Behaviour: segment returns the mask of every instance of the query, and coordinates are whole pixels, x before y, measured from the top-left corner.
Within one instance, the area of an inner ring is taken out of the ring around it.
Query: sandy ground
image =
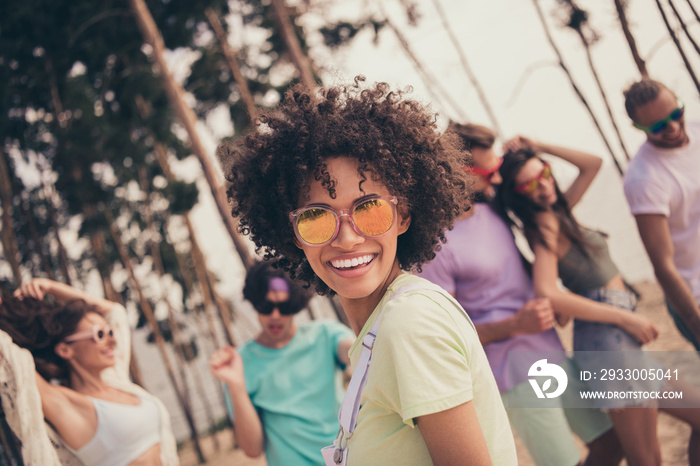
[[[642,295],[638,312],[651,318],[660,329],[660,337],[646,348],[651,351],[693,351],[692,346],[680,336],[666,310],[661,291],[656,283],[645,282],[634,285]],[[688,462],[686,450],[690,432],[690,427],[662,413],[659,415],[658,434],[662,452],[664,466],[687,466]],[[250,459],[239,450],[233,448],[233,436],[229,430],[218,433],[219,450],[214,449],[213,439],[209,437],[202,440],[202,447],[209,466],[266,466],[265,458]],[[189,445],[180,450],[180,458],[182,466],[195,466],[198,462],[194,449]],[[516,438],[519,462],[520,466],[535,466],[521,442]],[[571,323],[559,331],[565,347],[571,348]],[[586,456],[586,447],[579,441],[582,458]]]

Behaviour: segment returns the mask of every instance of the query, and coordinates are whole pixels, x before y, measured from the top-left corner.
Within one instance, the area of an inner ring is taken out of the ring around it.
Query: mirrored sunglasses
[[[483,178],[486,182],[491,183],[493,177],[500,168],[503,162],[503,158],[499,157],[497,163],[492,167],[488,169],[484,169],[476,166],[471,166],[467,167],[467,172],[474,174]]]
[[[636,122],[633,123],[635,127],[647,133],[653,134],[655,135],[660,133],[665,130],[668,125],[671,121],[679,121],[683,117],[684,113],[684,104],[678,101],[679,107],[673,110],[667,117],[652,124],[648,126],[644,126]]]
[[[274,309],[279,309],[280,314],[288,316],[296,314],[299,310],[288,301],[280,302],[274,302],[266,300],[256,308],[256,309],[259,314],[265,315],[269,315],[273,313]]]
[[[112,337],[115,335],[111,327],[109,326],[102,327],[95,325],[92,329],[76,333],[67,337],[62,341],[65,343],[71,343],[76,341],[88,339],[92,339],[96,343],[102,342],[107,336]]]
[[[354,231],[359,235],[370,238],[378,237],[388,232],[395,223],[397,198],[393,197],[372,196],[368,198],[362,198],[355,202],[351,208],[338,211],[327,206],[307,206],[293,211],[290,215],[296,237],[299,242],[308,246],[322,246],[334,240],[337,236],[340,229],[340,217],[347,217]]]
[[[547,180],[552,177],[551,168],[548,163],[544,163],[543,169],[538,176],[526,182],[516,186],[514,189],[514,192],[531,194],[538,190],[542,180]]]

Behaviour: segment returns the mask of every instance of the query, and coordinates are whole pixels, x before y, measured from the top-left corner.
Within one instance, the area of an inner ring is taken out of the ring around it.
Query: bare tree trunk
[[[216,349],[221,347],[221,345],[212,320],[203,305],[195,307],[200,309],[199,313],[204,315],[208,325],[206,329],[204,329],[200,319],[196,319],[197,331],[198,335],[206,335],[209,337],[204,339],[205,343],[209,343],[213,347],[213,351],[207,351],[207,355],[211,355]],[[187,263],[184,257],[180,254],[176,252],[176,258],[185,283],[188,295],[192,296],[194,292],[194,281]],[[204,393],[204,389],[201,385],[202,376],[195,373],[195,382],[199,382],[197,389],[200,393]],[[223,390],[217,390],[220,406],[226,406]],[[232,419],[226,415],[227,424],[231,429],[233,426]],[[211,434],[215,435],[215,428]],[[192,366],[197,369],[196,365]]]
[[[241,97],[247,110],[251,123],[257,116],[257,109],[249,89],[247,82],[241,73],[236,54],[229,44],[228,39],[222,26],[218,16],[212,8],[205,9],[206,16],[219,42],[223,54],[228,64],[234,78],[238,86]]]
[[[700,22],[700,16],[694,6],[691,0],[687,0],[687,2],[697,21]]]
[[[538,0],[533,0],[534,5],[542,25],[547,38],[557,57],[560,66],[567,76],[572,87],[575,92],[587,110],[590,116],[613,160],[621,176],[622,176],[624,172],[615,156],[613,151],[596,117],[584,96],[575,82],[572,76],[564,62],[561,53],[556,45],[554,41],[539,4]]]
[[[68,120],[63,115],[63,108],[59,93],[58,92],[58,87],[56,79],[56,75],[54,71],[51,59],[47,56],[44,62],[45,69],[49,78],[49,82],[51,98],[56,120],[61,128],[66,128],[68,124]]]
[[[194,228],[188,213],[183,216],[188,229],[192,251],[192,259],[194,264],[198,282],[201,288],[203,300],[204,300],[206,316],[209,321],[209,325],[213,327],[213,322],[211,314],[212,309],[216,306],[223,324],[226,337],[229,344],[235,347],[233,336],[231,332],[230,323],[226,310],[220,307],[218,302],[212,302],[213,292],[208,283],[207,276],[206,260],[198,245]],[[155,149],[156,156],[160,166],[169,181],[173,181],[175,178],[170,168],[165,148],[162,144],[156,142]]]
[[[148,322],[155,339],[156,344],[161,355],[165,368],[189,426],[192,440],[200,463],[206,462],[199,441],[196,428],[189,404],[183,395],[182,391],[178,385],[173,366],[167,353],[165,341],[161,333],[149,302],[148,302],[137,279],[127,251],[123,244],[113,216],[108,207],[105,207],[104,211],[112,236],[113,240],[121,258],[123,265],[127,269],[134,290],[138,295],[142,310]]]
[[[20,268],[20,257],[17,244],[12,216],[13,208],[13,198],[9,164],[7,160],[5,152],[0,147],[0,204],[2,207],[2,233],[1,237],[2,241],[4,255],[11,268],[13,275],[16,284],[20,284],[22,279]]]
[[[499,138],[502,140],[504,136],[494,112],[487,98],[483,89],[474,72],[468,63],[466,55],[449,23],[448,19],[441,5],[439,0],[432,0],[435,6],[441,19],[444,28],[447,32],[454,46],[458,52],[462,66],[470,82],[475,89],[484,109],[485,109],[493,127]]]
[[[193,373],[193,379],[196,391],[200,394],[207,419],[209,420],[211,435],[216,451],[220,451],[220,445],[217,434],[217,422],[209,399],[206,394],[206,390],[203,383],[204,379],[199,367],[196,362],[188,364],[188,366]],[[193,357],[192,353],[192,349],[190,345],[186,345],[185,350],[186,357]],[[217,390],[217,394],[221,392],[221,390]],[[228,427],[232,427],[231,423]]]
[[[614,0],[617,12],[624,35],[627,41],[632,55],[640,74],[644,79],[649,77],[645,62],[640,55],[637,48],[635,39],[631,32],[627,19],[624,5],[623,4],[623,0]]]
[[[197,304],[194,309],[196,313],[203,316],[207,323],[206,330],[201,324],[201,320],[197,318],[198,334],[207,335],[206,340],[212,345],[214,349],[221,347],[221,343],[216,331],[214,324],[213,326],[214,321],[207,316],[204,303],[204,299],[202,296],[202,302]],[[188,265],[184,256],[180,254],[176,254],[176,258],[189,296],[193,296],[195,292],[194,285],[194,280],[189,265]]]
[[[72,281],[69,270],[69,262],[66,250],[60,237],[60,228],[56,218],[57,212],[53,204],[53,201],[51,195],[52,191],[47,187],[44,188],[47,205],[47,213],[51,227],[54,233],[54,238],[57,244],[59,264],[63,275],[63,279],[66,284],[72,285]]]
[[[214,284],[209,278],[211,273],[205,265],[206,261],[197,241],[192,223],[188,214],[184,218],[190,235],[191,251],[198,283],[202,286],[203,295],[206,296],[205,303],[210,296],[211,302],[219,310],[219,314],[228,344],[232,346],[237,346],[231,330],[231,314],[226,306],[222,305],[223,301],[214,288]],[[213,309],[214,306],[207,305],[207,309]]]
[[[180,334],[177,320],[175,318],[175,312],[167,296],[162,294],[160,299],[168,305],[168,320],[172,335],[173,345],[180,364],[180,374],[182,382],[184,396],[187,400],[189,406],[193,406],[186,373],[185,368],[193,369],[190,363],[194,358],[194,356],[191,352],[191,347],[183,341]],[[145,167],[140,167],[139,172],[139,177],[142,191],[147,198],[143,204],[144,214],[148,230],[150,230],[149,241],[149,247],[156,272],[160,281],[162,281],[165,275],[165,271],[158,244],[154,240],[156,233],[157,233],[151,207],[150,198],[150,188]],[[200,391],[200,398],[203,402],[204,408],[210,423],[210,430],[215,431],[216,423],[205,391]],[[216,451],[220,450],[218,439],[214,436],[213,441]],[[196,381],[199,377],[193,377]]]
[[[209,422],[209,429],[212,435],[212,441],[216,452],[221,450],[220,444],[216,435],[216,420],[209,401],[205,388],[202,383],[203,377],[195,361],[193,364],[195,357],[192,349],[191,342],[185,342],[182,338],[180,334],[177,321],[171,308],[169,315],[169,324],[173,337],[173,343],[180,365],[180,372],[183,385],[186,390],[185,395],[189,401],[191,397],[189,390],[188,379],[184,368],[188,368],[193,375],[191,378],[195,385],[204,409],[206,417]]]
[[[27,206],[23,201],[22,206],[23,214],[29,230],[34,246],[34,251],[39,257],[42,270],[49,279],[56,280],[50,263],[44,251],[44,244],[38,232],[33,216],[33,212],[30,211],[31,206]]]
[[[47,186],[42,177],[42,184],[44,193],[47,203],[48,215],[51,227],[54,231],[59,257],[59,265],[62,271],[64,282],[69,285],[72,285],[72,280],[69,271],[67,254],[59,233],[60,229],[56,217],[56,211],[53,204],[53,189]],[[50,94],[55,118],[58,123],[60,128],[65,129],[69,124],[69,120],[64,117],[63,111],[63,107],[59,92],[55,73],[51,59],[47,56],[44,62],[45,69],[49,79]]]
[[[675,32],[669,22],[665,12],[660,2],[660,0],[656,0],[656,3],[663,20],[672,39],[683,61],[685,66],[699,93],[700,93],[700,84],[685,53]]]
[[[420,76],[432,98],[436,102],[446,102],[449,107],[454,111],[459,121],[469,121],[468,117],[454,100],[450,94],[441,86],[439,81],[426,70],[412,50],[407,40],[401,32],[390,19],[379,2],[387,25],[395,35],[402,48],[413,64],[416,70]]]
[[[195,306],[195,312],[204,316],[207,323],[207,329],[208,339],[211,341],[215,348],[221,347],[221,343],[216,332],[213,319],[210,319],[207,313],[205,301],[204,302],[203,290],[199,290],[203,301]],[[185,284],[185,287],[189,296],[194,296],[195,292],[194,278],[186,259],[183,255],[176,252],[176,259]],[[203,333],[206,333],[201,329],[199,330]],[[209,296],[208,300],[212,300]]]
[[[252,262],[247,246],[238,232],[238,226],[231,214],[226,195],[220,176],[209,158],[200,140],[195,127],[196,117],[192,109],[187,106],[183,98],[184,90],[174,79],[167,66],[164,56],[164,45],[162,37],[144,0],[129,0],[129,5],[141,31],[145,41],[153,47],[153,56],[160,72],[166,92],[178,118],[188,133],[193,152],[199,160],[204,174],[210,188],[221,217],[232,239],[245,268],[249,268]]]
[[[304,53],[291,23],[287,14],[285,5],[283,0],[270,0],[270,2],[280,33],[293,62],[299,73],[300,80],[310,93],[314,91],[317,85],[312,72],[310,59]]]
[[[608,98],[599,76],[591,54],[590,45],[581,28],[576,29],[576,30],[582,42],[582,44],[586,53],[587,60],[593,76],[600,93],[610,119],[614,130],[619,142],[626,159],[628,161],[630,160],[630,156],[626,147],[610,105]]]
[[[672,0],[667,0],[681,26],[686,35],[688,39],[691,43],[698,54],[700,54],[700,48],[696,42],[690,34],[688,28],[677,9],[676,9],[675,5]]]
[[[96,262],[98,271],[102,279],[103,289],[103,294],[107,300],[115,302],[121,302],[121,298],[114,289],[110,279],[109,280],[110,269],[105,258],[105,240],[102,232],[94,231],[89,235]],[[83,210],[85,217],[89,219],[89,209],[85,208]]]

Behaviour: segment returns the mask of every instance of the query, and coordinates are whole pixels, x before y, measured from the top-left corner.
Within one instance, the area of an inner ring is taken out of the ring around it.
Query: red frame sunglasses
[[[486,169],[474,166],[468,166],[467,169],[468,172],[481,177],[490,184],[493,177],[500,168],[503,162],[503,158],[499,157],[497,162],[492,168]]]
[[[535,177],[529,180],[514,187],[514,191],[517,193],[534,193],[539,187],[543,179],[549,179],[553,176],[552,173],[550,164],[544,161],[543,167],[540,173]]]

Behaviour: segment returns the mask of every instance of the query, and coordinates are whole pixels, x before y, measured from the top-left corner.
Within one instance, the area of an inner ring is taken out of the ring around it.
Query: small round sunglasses
[[[503,162],[503,158],[499,157],[497,163],[492,167],[488,169],[484,169],[479,167],[473,166],[466,167],[468,172],[474,174],[483,178],[487,183],[491,183],[493,177],[497,173],[501,166]]]
[[[683,117],[685,108],[682,102],[678,101],[679,106],[670,113],[667,117],[652,124],[648,126],[644,126],[636,122],[632,123],[635,127],[647,133],[651,134],[656,135],[660,133],[665,130],[668,125],[671,121],[679,121]]]
[[[83,332],[78,332],[63,339],[63,343],[71,343],[76,341],[88,339],[92,339],[96,343],[102,342],[107,336],[112,337],[114,336],[114,332],[110,326],[101,327],[95,324],[91,330],[81,331]]]
[[[328,206],[312,205],[298,209],[290,213],[290,220],[293,225],[295,235],[299,242],[308,246],[322,246],[328,244],[336,238],[340,229],[340,217],[347,217],[353,229],[357,234],[369,238],[378,237],[388,232],[394,224],[396,219],[396,208],[398,201],[396,197],[369,196],[357,200],[350,209],[336,210]]]
[[[544,163],[543,169],[538,176],[526,182],[516,186],[514,189],[515,192],[520,193],[524,193],[531,194],[537,191],[540,185],[542,180],[547,180],[552,177],[551,168],[548,163]]]
[[[297,308],[297,306],[293,306],[289,301],[278,302],[274,302],[266,300],[259,305],[256,309],[259,314],[266,315],[270,315],[273,313],[274,309],[278,309],[281,315],[287,316],[296,314],[300,309]]]

